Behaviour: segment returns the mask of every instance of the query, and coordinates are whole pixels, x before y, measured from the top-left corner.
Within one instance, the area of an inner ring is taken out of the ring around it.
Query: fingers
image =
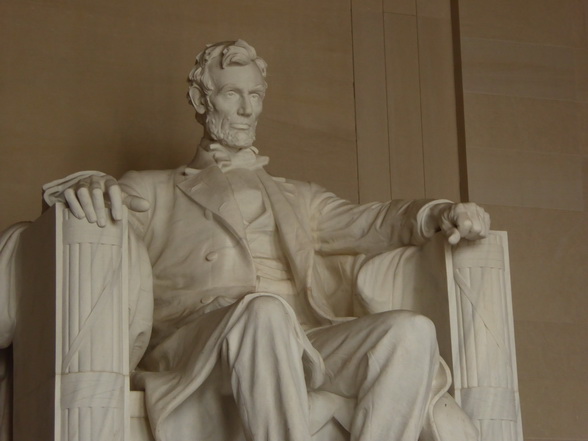
[[[92,178],[90,187],[93,206],[95,212],[96,218],[96,223],[101,227],[106,226],[106,213],[104,197],[103,181],[99,181],[93,178]]]
[[[123,201],[122,192],[116,180],[111,178],[105,182],[105,186],[110,200],[111,208],[111,212],[113,219],[118,221],[122,219],[122,211]]]
[[[84,211],[77,198],[75,192],[73,188],[67,188],[64,192],[64,196],[70,210],[75,217],[79,219],[84,219],[85,215]]]
[[[110,176],[93,176],[80,180],[72,187],[65,190],[63,194],[73,215],[80,219],[86,218],[90,223],[96,223],[101,227],[106,226],[108,213],[106,209],[109,204],[110,206],[112,217],[115,221],[121,220],[123,205],[127,205],[131,210],[138,211],[148,211],[150,204],[147,200],[134,196],[130,196],[123,193],[117,181]]]
[[[486,212],[484,210],[484,226],[485,224],[484,235],[487,237],[490,231],[491,221],[490,215]]]
[[[473,240],[479,239],[487,237],[489,232],[490,226],[490,217],[486,211],[481,207],[475,204],[470,203],[466,204],[468,208],[469,217],[472,223],[471,227],[468,232],[464,237],[468,239]]]
[[[469,212],[463,212],[458,215],[457,219],[455,224],[458,230],[461,237],[469,239],[478,237],[482,231],[482,226],[476,216]]]
[[[448,213],[444,223],[445,225],[443,229],[448,238],[449,242],[454,245],[462,239],[475,240],[481,239],[487,237],[490,227],[490,218],[484,209],[477,205],[472,203],[461,203],[453,205]]]
[[[94,209],[92,198],[90,194],[90,184],[89,180],[85,179],[77,183],[76,196],[84,212],[86,219],[91,223],[96,223],[96,213]]]

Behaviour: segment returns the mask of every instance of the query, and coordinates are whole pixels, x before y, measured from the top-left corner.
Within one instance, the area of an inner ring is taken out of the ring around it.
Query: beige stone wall
[[[19,220],[34,219],[40,212],[40,187],[44,183],[82,169],[97,169],[117,176],[129,169],[172,168],[188,162],[192,157],[201,132],[185,99],[186,79],[196,54],[206,43],[237,38],[248,40],[269,63],[269,89],[257,144],[262,152],[274,158],[268,169],[275,174],[316,181],[351,200],[358,200],[350,11],[348,3],[339,1],[289,0],[248,2],[232,0],[197,2],[190,0],[162,1],[158,0],[96,1],[7,0],[0,2],[0,206],[0,230]]]
[[[493,215],[494,227],[509,231],[517,350],[524,432],[526,440],[588,440],[588,434],[588,294],[588,208],[586,204],[588,189],[588,0],[563,0],[459,0],[460,11],[467,156],[470,198],[484,204]]]
[[[352,0],[352,4],[358,159],[360,201],[383,200],[390,198],[438,198],[461,199],[459,144],[459,119],[457,111],[453,53],[452,12],[450,0]]]

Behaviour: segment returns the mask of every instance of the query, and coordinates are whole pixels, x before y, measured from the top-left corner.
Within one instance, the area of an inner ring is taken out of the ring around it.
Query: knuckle
[[[118,181],[114,178],[110,176],[105,176],[104,179],[105,186],[109,187],[107,188],[114,187],[118,187]]]

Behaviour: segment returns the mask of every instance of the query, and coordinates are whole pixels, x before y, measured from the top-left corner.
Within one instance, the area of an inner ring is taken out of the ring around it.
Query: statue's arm
[[[489,229],[490,219],[486,212],[475,203],[455,204],[446,200],[395,200],[384,203],[354,204],[340,198],[318,186],[311,184],[310,214],[319,252],[331,254],[372,254],[407,245],[421,245],[439,231],[443,231],[451,243],[456,243],[462,238],[473,240],[485,237]]]
[[[124,192],[116,179],[101,172],[93,171],[85,171],[75,173],[64,178],[48,183],[43,186],[45,202],[51,206],[57,201],[66,202],[73,215],[80,219],[86,218],[90,223],[96,223],[101,227],[105,226],[107,213],[106,207],[109,206],[111,214],[114,220],[122,220],[122,205],[129,207],[130,211],[142,212],[147,211],[150,205],[148,201],[140,197],[128,194]]]

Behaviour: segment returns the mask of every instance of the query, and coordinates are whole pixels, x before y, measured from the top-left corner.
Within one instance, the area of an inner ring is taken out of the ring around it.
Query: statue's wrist
[[[448,201],[444,201],[439,203],[438,203],[431,206],[427,217],[425,220],[425,230],[435,233],[441,231],[443,219],[449,211],[454,204]]]

